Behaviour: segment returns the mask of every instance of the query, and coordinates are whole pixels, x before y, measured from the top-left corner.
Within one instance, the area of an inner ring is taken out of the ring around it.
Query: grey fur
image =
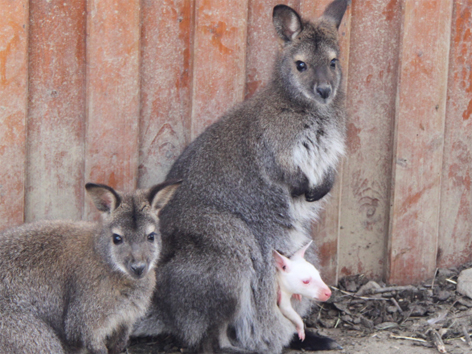
[[[322,206],[321,198],[329,192],[337,165],[344,151],[345,129],[344,96],[341,86],[341,70],[336,60],[339,56],[337,27],[345,9],[336,0],[330,11],[315,22],[303,21],[294,10],[284,5],[274,7],[274,25],[279,36],[280,48],[275,64],[272,80],[264,90],[232,109],[191,143],[174,164],[167,177],[183,179],[182,185],[161,214],[161,230],[163,238],[163,249],[157,273],[157,286],[151,309],[146,317],[137,323],[133,335],[154,335],[160,333],[172,333],[198,352],[236,352],[279,353],[290,341],[295,331],[294,325],[281,314],[276,302],[275,267],[272,256],[273,248],[289,256],[310,240],[310,224]],[[311,303],[306,300],[293,305],[302,316],[310,310]],[[309,251],[306,259],[316,264],[314,252]],[[299,72],[297,61],[303,61],[307,67]],[[316,91],[321,85],[325,90],[322,94]]]
[[[84,351],[95,354],[120,353],[126,347],[132,325],[147,309],[155,284],[154,266],[161,248],[161,241],[158,228],[158,209],[151,206],[161,205],[171,197],[176,185],[163,184],[149,190],[139,190],[132,194],[120,194],[108,186],[88,183],[85,188],[104,217],[101,223],[62,221],[41,221],[9,229],[0,234],[0,352],[12,354],[58,354]],[[112,241],[118,233],[122,238],[122,243],[116,244]]]

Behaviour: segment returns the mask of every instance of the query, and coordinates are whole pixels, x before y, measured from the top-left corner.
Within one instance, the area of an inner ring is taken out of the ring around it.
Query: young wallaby
[[[94,354],[121,353],[126,346],[133,324],[147,309],[155,284],[154,267],[161,248],[161,241],[158,223],[158,213],[175,191],[178,184],[167,182],[145,190],[139,190],[132,194],[120,193],[105,185],[87,183],[86,190],[103,217],[100,223],[58,221],[42,221],[24,225],[0,232],[0,352],[12,354],[57,354],[85,351]]]
[[[156,274],[157,284],[150,311],[135,327],[134,336],[172,333],[197,352],[215,352],[233,351],[278,354],[292,341],[291,347],[302,345],[306,350],[339,348],[333,340],[308,333],[301,343],[292,324],[280,311],[277,305],[277,282],[272,253],[274,249],[291,256],[311,239],[310,226],[324,203],[320,200],[331,190],[338,162],[345,150],[345,117],[337,30],[347,6],[347,0],[334,0],[320,18],[312,22],[301,19],[297,12],[285,5],[277,5],[273,11],[273,22],[280,44],[271,81],[266,88],[232,109],[194,140],[176,161],[168,174],[167,179],[183,179],[182,184],[160,215],[163,248]],[[294,308],[303,317],[313,304],[304,297]],[[315,251],[307,250],[307,260],[316,265]]]
[[[327,301],[331,295],[331,291],[327,285],[321,279],[319,272],[313,265],[305,260],[304,255],[306,251],[312,242],[311,240],[308,244],[296,252],[292,257],[288,258],[275,251],[273,253],[277,269],[277,277],[279,288],[277,303],[283,315],[289,319],[295,326],[300,340],[304,341],[305,337],[304,324],[302,318],[293,308],[291,302],[292,296],[300,301],[302,295],[313,300],[322,301]]]

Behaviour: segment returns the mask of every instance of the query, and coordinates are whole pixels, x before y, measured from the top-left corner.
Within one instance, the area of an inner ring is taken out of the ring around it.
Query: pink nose
[[[330,298],[331,294],[331,290],[328,288],[323,288],[325,289],[321,289],[320,294],[319,301],[326,301]]]

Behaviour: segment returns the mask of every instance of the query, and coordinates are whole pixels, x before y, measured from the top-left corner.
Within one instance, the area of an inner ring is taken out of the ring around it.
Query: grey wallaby
[[[139,190],[132,194],[120,193],[105,185],[88,183],[85,188],[98,210],[102,213],[102,221],[98,223],[63,221],[40,221],[9,229],[0,234],[0,352],[11,354],[54,354],[84,352],[96,354],[121,353],[126,346],[134,322],[145,313],[150,301],[155,284],[154,267],[161,248],[158,213],[175,191],[178,185],[172,181],[144,190]]]
[[[307,349],[333,349],[339,347],[333,340],[307,332],[303,344],[296,335],[294,325],[282,315],[277,305],[276,269],[273,258],[273,249],[289,257],[311,240],[310,225],[323,205],[322,199],[332,188],[338,163],[345,150],[345,127],[344,94],[341,86],[342,76],[339,60],[338,28],[347,7],[348,0],[334,0],[320,18],[312,22],[301,19],[297,12],[285,5],[277,5],[273,11],[273,21],[280,45],[271,81],[266,88],[225,114],[191,143],[173,165],[166,178],[183,180],[182,185],[161,213],[163,248],[157,271],[157,285],[150,310],[135,326],[134,336],[171,333],[197,352],[251,352],[276,354],[289,344]],[[307,315],[313,303],[304,299],[292,305],[300,315]],[[309,262],[316,264],[315,252],[309,249],[306,256]]]

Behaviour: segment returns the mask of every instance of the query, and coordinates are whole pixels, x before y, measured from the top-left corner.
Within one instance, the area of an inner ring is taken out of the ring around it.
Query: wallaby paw
[[[292,297],[293,298],[299,301],[303,300],[302,299],[302,296],[299,294],[293,294]]]
[[[305,333],[304,328],[298,328],[297,331],[299,339],[303,342],[305,339]]]

